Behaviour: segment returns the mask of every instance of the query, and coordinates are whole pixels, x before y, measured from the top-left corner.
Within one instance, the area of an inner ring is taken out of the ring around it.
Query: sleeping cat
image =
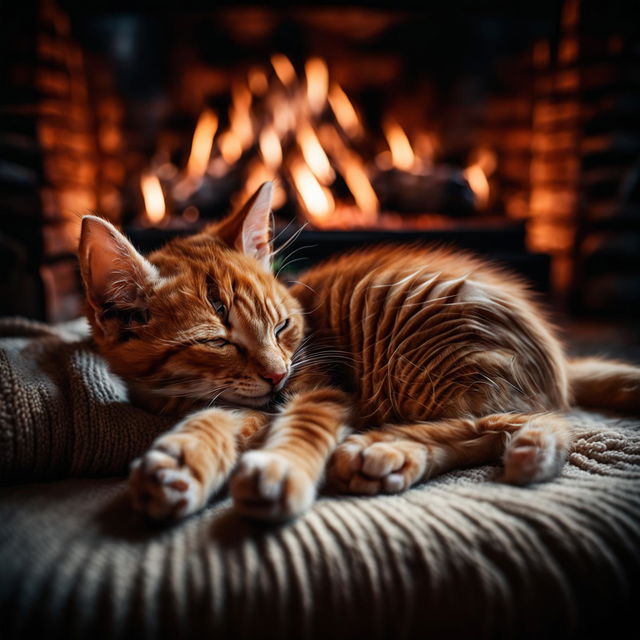
[[[341,491],[358,494],[395,493],[450,469],[502,460],[505,482],[523,484],[548,480],[559,474],[571,444],[571,429],[562,414],[575,401],[630,411],[640,410],[640,368],[594,360],[568,362],[557,339],[517,279],[464,253],[420,248],[376,248],[333,259],[309,271],[289,290],[271,274],[270,216],[272,185],[266,182],[239,212],[191,237],[175,239],[145,259],[109,222],[88,215],[83,220],[79,254],[87,298],[87,313],[97,347],[115,373],[127,381],[133,401],[151,410],[179,415],[175,428],[157,438],[147,453],[133,463],[129,481],[135,507],[154,519],[179,519],[198,510],[228,479],[236,510],[251,517],[278,520],[296,516],[309,508],[323,479]]]

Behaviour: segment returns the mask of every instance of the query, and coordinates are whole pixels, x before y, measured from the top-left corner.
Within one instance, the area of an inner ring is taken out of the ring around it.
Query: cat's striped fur
[[[503,459],[505,481],[522,484],[550,479],[559,473],[571,443],[571,431],[563,415],[577,394],[588,403],[633,411],[640,410],[640,369],[627,365],[597,361],[569,363],[546,321],[519,280],[494,267],[456,251],[387,247],[353,253],[310,270],[288,291],[269,273],[269,222],[271,186],[266,183],[239,213],[195,236],[175,240],[145,259],[108,223],[88,216],[84,222],[79,256],[88,299],[87,311],[99,350],[145,406],[184,415],[175,428],[157,439],[148,453],[133,463],[130,481],[135,506],[154,518],[178,518],[197,510],[230,477],[235,507],[244,514],[269,519],[291,518],[309,507],[325,474],[333,488],[354,493],[397,492],[447,469]]]

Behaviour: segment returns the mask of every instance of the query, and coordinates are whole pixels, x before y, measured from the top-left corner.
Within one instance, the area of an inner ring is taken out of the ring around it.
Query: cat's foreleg
[[[272,423],[262,447],[243,454],[231,481],[230,486],[236,510],[243,515],[266,520],[284,520],[297,516],[309,508],[314,501],[318,485],[323,477],[327,461],[337,445],[348,433],[350,399],[343,391],[327,388],[303,392],[295,396]]]
[[[571,443],[571,430],[565,418],[555,413],[535,414],[504,413],[469,419],[450,419],[406,425],[388,425],[381,428],[349,436],[336,450],[329,464],[328,478],[331,485],[344,492],[369,495],[400,492],[419,482],[452,469],[484,464],[502,459],[504,464],[503,481],[514,484],[525,484],[548,480],[559,474]]]
[[[267,424],[268,416],[255,411],[212,408],[190,414],[170,431],[158,437],[147,452],[132,463],[129,482],[134,508],[155,520],[180,519],[202,508],[213,493],[218,490],[227,479],[236,462],[245,442]]]

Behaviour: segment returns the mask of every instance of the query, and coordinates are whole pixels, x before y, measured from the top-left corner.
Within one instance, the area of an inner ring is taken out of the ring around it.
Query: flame
[[[272,100],[270,109],[274,128],[280,137],[284,137],[287,133],[295,128],[297,117],[289,101],[284,96],[274,95]]]
[[[362,134],[362,128],[357,114],[351,102],[341,87],[334,82],[328,95],[328,100],[336,119],[344,131],[350,136],[355,137]]]
[[[312,172],[302,159],[296,158],[291,162],[290,169],[296,189],[300,196],[305,208],[313,219],[321,221],[327,219],[332,211],[335,205],[333,198],[330,192],[322,187]]]
[[[475,163],[479,165],[482,170],[487,176],[491,176],[495,171],[497,167],[497,158],[495,153],[489,149],[485,148],[478,148],[475,153],[476,158]]]
[[[298,129],[297,136],[297,140],[303,155],[305,162],[320,182],[326,185],[331,184],[335,178],[335,174],[330,164],[329,160],[312,127],[307,122]]]
[[[232,83],[231,90],[232,104],[240,110],[247,111],[250,109],[252,102],[252,95],[248,87],[243,82],[238,80]]]
[[[345,148],[344,156],[340,162],[342,174],[359,208],[365,216],[368,222],[375,222],[379,208],[379,201],[372,187],[362,161],[358,156]]]
[[[467,180],[474,194],[477,207],[482,209],[487,207],[489,202],[490,186],[486,175],[479,163],[476,163],[466,168],[463,173],[464,176]]]
[[[288,86],[296,81],[297,78],[295,70],[291,62],[285,55],[278,53],[272,55],[271,59],[271,63],[276,74],[284,86]]]
[[[282,154],[282,149],[278,135],[273,127],[265,127],[260,134],[259,139],[259,146],[260,152],[265,164],[271,169],[276,170],[281,166],[283,157]]]
[[[345,146],[338,132],[328,124],[321,129],[321,139],[333,157],[358,207],[363,215],[363,223],[372,224],[376,221],[379,208],[379,201],[369,179],[363,162],[359,156]]]
[[[413,139],[414,147],[416,155],[420,158],[420,163],[423,168],[429,168],[433,166],[437,148],[437,143],[433,134],[425,131],[420,131]]]
[[[243,152],[254,143],[254,133],[250,110],[252,102],[252,95],[248,88],[240,82],[237,82],[232,85],[232,102],[229,111],[229,130],[237,139]]]
[[[305,72],[307,84],[307,98],[309,106],[312,112],[317,114],[322,111],[326,102],[328,93],[329,77],[328,69],[325,61],[317,57],[313,57],[308,60],[305,65]]]
[[[206,171],[209,161],[214,137],[218,127],[218,119],[215,113],[209,109],[205,109],[201,114],[198,120],[194,134],[190,154],[187,165],[187,174],[192,178],[199,179],[203,177]]]
[[[404,171],[408,171],[414,166],[415,158],[411,145],[405,133],[398,123],[390,117],[384,122],[383,127],[384,134],[387,140],[392,156],[392,160],[393,166]]]
[[[249,71],[247,80],[249,88],[254,95],[258,96],[262,96],[266,94],[268,90],[268,79],[263,69],[259,67],[252,67]]]
[[[160,181],[156,175],[148,173],[141,176],[141,187],[147,218],[150,223],[156,224],[163,220],[166,213],[166,209],[164,197]]]
[[[249,165],[242,195],[238,200],[238,205],[242,205],[263,184],[268,181],[273,181],[272,209],[276,210],[285,204],[287,197],[286,193],[277,178],[276,172],[266,165],[262,163],[258,158],[249,164]]]
[[[242,145],[238,137],[230,129],[219,136],[218,143],[219,151],[227,165],[232,165],[236,163],[242,155],[243,151]]]

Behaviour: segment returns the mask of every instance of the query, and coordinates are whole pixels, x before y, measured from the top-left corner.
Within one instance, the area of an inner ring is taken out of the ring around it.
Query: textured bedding
[[[148,525],[129,509],[122,473],[128,464],[169,421],[129,407],[123,387],[91,349],[84,324],[53,328],[21,320],[0,321],[0,438],[0,616],[3,638],[22,638],[39,631],[44,637],[203,637],[374,638],[531,637],[619,632],[634,617],[640,572],[640,420],[575,411],[571,419],[579,437],[561,477],[549,483],[522,489],[497,483],[497,465],[452,472],[400,495],[369,498],[323,497],[303,519],[275,529],[235,518],[224,495],[183,523],[167,528]]]

